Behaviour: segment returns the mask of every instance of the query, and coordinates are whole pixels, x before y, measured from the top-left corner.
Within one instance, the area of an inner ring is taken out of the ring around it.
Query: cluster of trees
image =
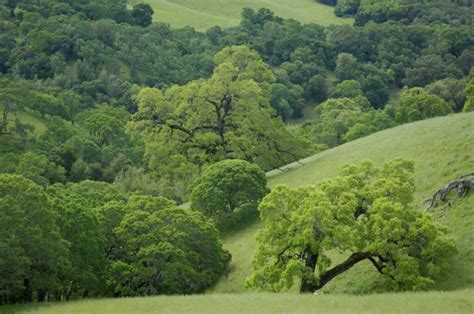
[[[215,56],[215,68],[210,78],[193,81],[185,85],[172,87],[164,92],[158,89],[149,88],[143,89],[137,97],[138,109],[129,125],[133,133],[142,138],[145,145],[145,160],[150,171],[157,174],[157,180],[165,188],[172,189],[169,194],[182,198],[186,197],[190,183],[200,174],[203,168],[218,161],[229,159],[240,159],[255,163],[266,171],[301,158],[309,153],[306,143],[288,131],[280,118],[275,116],[274,111],[270,105],[271,93],[271,84],[275,79],[273,74],[257,53],[244,46],[232,46],[224,49]]]
[[[430,1],[382,0],[384,1],[372,0],[360,0],[358,4],[351,0],[344,0],[344,6],[348,7],[347,3],[354,3],[354,11],[351,11],[355,17],[355,25],[363,25],[371,21],[378,23],[382,23],[388,21],[397,21],[403,23],[414,23],[437,24],[441,23],[452,24],[468,24],[472,23],[472,17],[474,10],[472,1],[468,0],[450,0],[446,1],[440,0]]]
[[[91,20],[108,19],[112,19],[119,23],[128,23],[145,27],[151,24],[154,11],[148,3],[139,3],[134,5],[131,11],[127,9],[128,0],[101,0],[103,1],[87,0],[78,1],[70,0],[57,1],[49,0],[25,1],[17,0],[5,0],[0,3],[6,7],[11,15],[23,17],[26,12],[33,12],[39,14],[44,17],[48,17],[56,15],[62,15],[66,16],[77,15],[82,15]],[[3,14],[8,14],[5,9]]]
[[[340,15],[355,15],[357,26],[323,26],[282,19],[266,9],[244,9],[240,26],[224,29],[217,26],[203,32],[151,22],[153,11],[149,5],[137,4],[129,11],[126,1],[68,0],[0,1],[0,261],[0,303],[36,300],[57,300],[80,296],[121,296],[200,292],[214,282],[227,264],[230,255],[220,247],[217,227],[222,231],[255,212],[259,202],[268,192],[263,171],[278,167],[320,150],[399,124],[456,112],[474,110],[474,29],[468,15],[473,7],[462,1],[409,2],[403,1],[336,1]],[[301,116],[307,103],[316,104],[318,117],[299,126],[288,127],[284,122]],[[23,116],[34,113],[42,118],[44,130],[27,122]],[[174,204],[192,200],[191,210],[180,209]],[[262,277],[255,276],[255,285],[260,285]],[[401,89],[400,97],[392,97]]]
[[[389,21],[395,21],[406,24],[413,23],[438,24],[440,23],[453,24],[472,24],[473,4],[471,0],[451,0],[445,1],[441,0],[421,1],[393,0],[315,0],[321,3],[333,6],[335,6],[334,14],[341,17],[355,17],[355,25],[362,26],[369,22],[382,23]]]
[[[462,111],[472,111],[472,106],[470,102],[472,91],[471,85],[466,85],[467,79],[456,80],[452,79],[445,79],[426,86],[425,88],[417,87],[411,88],[407,87],[401,90],[399,98],[389,103],[383,108],[374,109],[365,95],[361,84],[355,80],[346,80],[336,85],[330,94],[330,98],[316,107],[318,119],[305,122],[295,131],[315,145],[318,150],[336,146],[393,126]],[[471,77],[469,82],[473,82]]]
[[[111,184],[92,181],[77,183],[49,185],[46,189],[21,175],[0,174],[0,304],[20,302],[66,300],[73,298],[92,296],[128,296],[166,294],[187,294],[200,292],[214,283],[222,273],[230,259],[230,254],[222,248],[217,231],[212,223],[197,211],[188,210],[177,207],[175,203],[165,198],[146,195],[126,195]]]

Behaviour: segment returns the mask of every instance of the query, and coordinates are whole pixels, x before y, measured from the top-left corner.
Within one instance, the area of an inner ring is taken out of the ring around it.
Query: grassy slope
[[[91,300],[52,306],[38,304],[11,308],[19,312],[38,313],[86,313],[90,314],[145,313],[245,313],[380,313],[388,314],[399,313],[472,313],[474,304],[472,296],[474,290],[462,290],[452,293],[435,292],[425,293],[408,293],[360,296],[304,295],[278,294],[248,294],[192,296],[167,296],[132,299],[117,299]],[[8,308],[2,308],[8,313]]]
[[[45,119],[41,117],[41,115],[35,112],[27,111],[22,111],[17,114],[17,118],[18,118],[24,123],[32,125],[34,128],[33,133],[37,136],[38,136],[44,133],[46,129],[45,122],[46,124]],[[3,106],[1,104],[0,107],[0,111],[3,110]],[[13,114],[10,118],[10,119],[14,119],[14,115]]]
[[[309,23],[314,22],[322,25],[352,23],[353,19],[344,19],[336,17],[333,12],[333,7],[320,4],[313,0],[146,0],[155,10],[154,20],[158,22],[163,22],[168,23],[175,27],[191,26],[199,30],[204,30],[216,25],[223,27],[235,26],[238,25],[242,8],[247,7],[258,9],[264,7],[269,9],[276,13],[276,15],[286,18],[292,18],[298,20],[303,23]],[[144,2],[141,0],[136,0],[131,3]]]
[[[422,202],[436,190],[459,175],[474,170],[474,112],[427,120],[386,130],[326,151],[311,157],[304,161],[305,165],[293,169],[285,173],[271,177],[269,181],[270,186],[285,184],[295,187],[316,182],[327,177],[335,176],[344,163],[356,163],[365,159],[371,159],[378,165],[399,156],[415,161],[415,179],[416,183],[415,204],[422,208]],[[441,209],[434,210],[434,215],[447,224],[452,235],[456,238],[460,253],[452,263],[452,273],[441,281],[439,287],[443,289],[451,289],[474,286],[474,234],[471,229],[474,224],[474,194],[462,201],[455,200],[455,206],[442,213]],[[255,234],[260,225],[256,223],[247,229],[224,240],[225,246],[232,253],[231,272],[220,281],[211,291],[224,293],[244,291],[244,281],[251,271],[251,260],[256,247]],[[377,276],[370,267],[370,275],[366,275],[369,265],[361,265],[353,268],[348,275],[338,277],[324,289],[331,292],[360,292],[370,288],[363,280],[372,281],[370,276]]]

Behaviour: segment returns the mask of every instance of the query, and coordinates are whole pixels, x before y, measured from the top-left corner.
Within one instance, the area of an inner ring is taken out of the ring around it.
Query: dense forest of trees
[[[214,164],[230,159],[241,159],[267,171],[314,153],[395,125],[456,112],[474,110],[474,8],[470,1],[329,1],[338,16],[355,16],[355,26],[342,25],[325,27],[279,18],[267,9],[243,9],[240,26],[224,29],[217,26],[201,33],[191,28],[173,29],[168,25],[152,22],[153,9],[145,3],[128,8],[126,0],[62,0],[0,0],[0,260],[0,303],[71,299],[84,296],[121,296],[200,292],[215,282],[225,268],[231,256],[221,247],[218,231],[200,204],[199,180]],[[306,106],[316,106],[317,117],[298,125],[291,124],[292,118],[301,118]],[[44,130],[22,118],[26,114],[37,114],[44,122]],[[263,189],[252,198],[252,211],[267,191]],[[186,211],[177,205],[192,199],[195,207]]]

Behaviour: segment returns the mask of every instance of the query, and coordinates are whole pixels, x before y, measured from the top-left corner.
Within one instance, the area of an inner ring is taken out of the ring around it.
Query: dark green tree
[[[226,160],[214,164],[208,167],[203,173],[191,186],[191,207],[201,212],[206,216],[214,219],[218,229],[225,231],[225,228],[230,227],[241,219],[256,212],[259,202],[269,191],[266,185],[267,182],[265,174],[258,166],[242,160]]]
[[[135,5],[134,4],[131,14],[133,21],[135,24],[140,26],[145,27],[149,26],[152,22],[152,20],[154,12],[153,8],[147,3],[140,3]]]
[[[51,209],[49,200],[43,189],[32,181],[18,175],[0,174],[0,279],[0,303],[31,302],[35,300],[44,301],[47,295],[61,289],[71,264],[68,259],[68,243],[61,238],[56,222],[55,214]]]
[[[134,197],[129,200],[126,206],[126,213],[119,227],[115,229],[116,234],[127,250],[127,257],[112,262],[111,273],[116,295],[126,296],[131,295],[186,294],[201,292],[214,283],[222,273],[230,258],[230,254],[222,249],[216,228],[200,213],[179,208],[171,202],[163,198],[147,197]]]

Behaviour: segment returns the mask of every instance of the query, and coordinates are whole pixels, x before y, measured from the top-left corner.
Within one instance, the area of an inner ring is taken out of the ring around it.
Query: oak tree
[[[285,186],[276,187],[262,202],[259,208],[264,227],[258,234],[257,238],[259,245],[253,261],[254,273],[247,280],[247,285],[261,290],[278,291],[292,287],[296,282],[300,282],[300,289],[302,293],[315,291],[322,288],[333,279],[363,261],[369,261],[379,273],[390,279],[394,287],[404,290],[423,289],[433,284],[436,277],[448,264],[446,259],[454,255],[456,251],[453,240],[446,235],[446,229],[434,221],[432,217],[412,206],[414,188],[413,175],[414,163],[401,159],[396,159],[378,168],[366,160],[360,166],[348,165],[343,167],[339,176],[325,180],[318,184],[292,190]],[[343,262],[332,261],[332,252],[340,252]]]

